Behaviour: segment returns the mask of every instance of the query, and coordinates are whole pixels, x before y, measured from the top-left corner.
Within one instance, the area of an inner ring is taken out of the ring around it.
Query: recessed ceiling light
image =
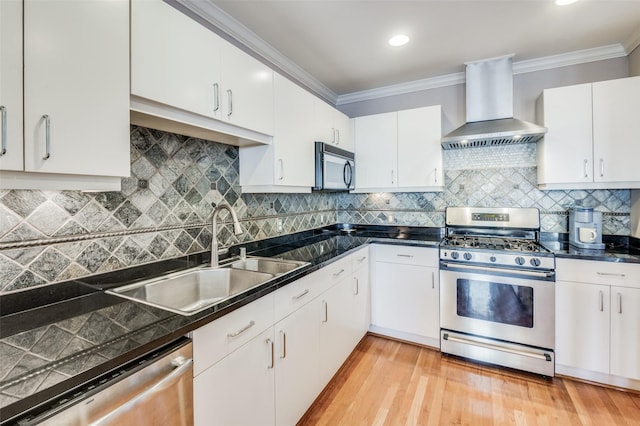
[[[555,0],[556,5],[563,6],[572,4],[578,1],[579,0]]]
[[[409,42],[409,37],[403,34],[399,34],[390,38],[388,42],[391,46],[401,46]]]

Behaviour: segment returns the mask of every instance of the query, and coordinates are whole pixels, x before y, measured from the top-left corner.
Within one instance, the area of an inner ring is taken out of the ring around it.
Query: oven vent
[[[464,142],[463,141],[451,142],[442,142],[443,149],[461,149],[466,148],[487,147],[509,145],[531,143],[536,142],[541,136],[529,135],[515,139],[511,137],[509,138],[501,137],[489,138]]]

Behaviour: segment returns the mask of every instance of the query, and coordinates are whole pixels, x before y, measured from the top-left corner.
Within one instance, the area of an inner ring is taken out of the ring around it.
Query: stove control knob
[[[530,264],[535,267],[536,267],[540,266],[541,262],[540,259],[536,258],[532,258],[530,261]]]
[[[524,265],[525,261],[525,259],[523,257],[519,256],[515,258],[515,263],[518,265]]]
[[[468,252],[465,252],[463,256],[465,260],[471,260],[472,258],[472,254]]]
[[[492,262],[496,262],[497,258],[495,256],[491,256],[489,260]]]
[[[459,258],[459,253],[454,251],[455,252],[451,252],[451,258],[455,260]]]

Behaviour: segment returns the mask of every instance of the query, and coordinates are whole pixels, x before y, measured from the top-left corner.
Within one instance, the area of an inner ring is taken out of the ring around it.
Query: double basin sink
[[[191,315],[252,289],[285,274],[291,273],[308,265],[308,262],[256,257],[248,257],[244,259],[236,260],[216,268],[203,266],[127,285],[106,291],[108,293],[184,315]]]

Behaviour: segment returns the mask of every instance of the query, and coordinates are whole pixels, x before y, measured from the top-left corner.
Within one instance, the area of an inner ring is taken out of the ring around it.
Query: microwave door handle
[[[343,172],[343,179],[345,184],[347,188],[350,188],[352,181],[353,176],[351,163],[347,160],[344,165]]]

